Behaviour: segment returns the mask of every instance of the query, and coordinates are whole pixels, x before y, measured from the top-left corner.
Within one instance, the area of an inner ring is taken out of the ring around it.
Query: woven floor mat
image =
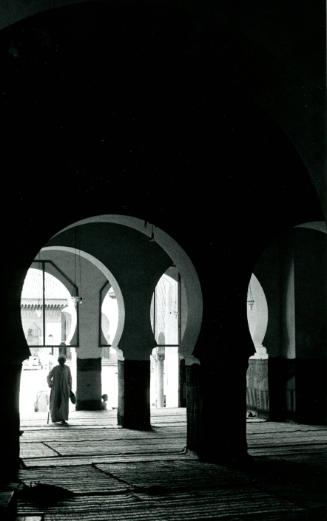
[[[225,489],[221,491],[201,491],[162,496],[131,495],[127,494],[112,496],[90,496],[76,497],[69,501],[64,501],[54,506],[47,507],[44,511],[44,521],[99,521],[127,521],[131,520],[148,521],[166,520],[185,521],[210,519],[215,520],[221,519],[228,520],[269,520],[297,520],[304,519],[305,510],[296,507],[287,501],[280,500],[260,490],[234,490]],[[18,504],[19,511],[27,513],[36,509],[25,504]]]

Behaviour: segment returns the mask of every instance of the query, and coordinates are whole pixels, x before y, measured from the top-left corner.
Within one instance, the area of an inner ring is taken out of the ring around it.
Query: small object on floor
[[[48,410],[49,404],[49,395],[48,391],[42,390],[41,390],[37,392],[34,405],[34,411],[37,412],[45,412]]]
[[[38,482],[31,482],[31,484],[27,486],[24,482],[21,488],[17,490],[17,496],[22,499],[31,501],[36,504],[41,504],[39,505],[56,503],[58,501],[66,499],[74,496],[74,493],[69,490],[62,487],[57,486]]]
[[[108,395],[107,394],[103,394],[101,397],[102,401],[101,406],[103,410],[107,410]]]

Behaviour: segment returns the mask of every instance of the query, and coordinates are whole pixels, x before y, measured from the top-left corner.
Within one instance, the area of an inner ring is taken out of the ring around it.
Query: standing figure
[[[50,409],[51,419],[53,423],[60,422],[64,425],[68,425],[69,403],[70,392],[72,388],[72,380],[70,368],[65,365],[66,359],[65,355],[59,355],[58,359],[59,365],[52,368],[47,377],[48,384],[51,389],[50,396]]]

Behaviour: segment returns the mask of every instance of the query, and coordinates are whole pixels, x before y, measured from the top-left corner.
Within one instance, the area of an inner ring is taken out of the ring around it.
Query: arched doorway
[[[107,395],[107,405],[118,410],[118,423],[128,427],[130,423],[125,423],[126,409],[126,397],[130,396],[135,410],[135,388],[140,387],[138,400],[142,410],[132,414],[132,425],[143,428],[147,422],[141,416],[150,412],[150,404],[146,396],[150,390],[149,374],[151,351],[166,349],[166,394],[168,401],[156,405],[179,406],[179,389],[186,384],[178,380],[180,364],[193,363],[195,359],[192,354],[201,325],[202,301],[200,285],[194,268],[189,258],[176,242],[153,224],[149,235],[149,223],[131,217],[106,215],[93,217],[74,224],[57,233],[44,246],[38,256],[44,262],[55,261],[62,272],[67,273],[76,286],[74,300],[77,311],[76,380],[77,410],[95,410],[103,407],[102,396]],[[111,377],[104,378],[104,352],[107,352],[108,368],[111,360]],[[165,284],[172,286],[174,295],[170,292],[167,301],[161,290]],[[109,301],[116,302],[113,310],[103,312]],[[165,308],[165,320],[158,321],[158,309],[162,313]],[[154,297],[156,304],[151,307],[151,302]]]
[[[77,340],[77,333],[78,313],[73,303],[74,285],[70,279],[52,262],[38,259],[27,272],[21,295],[21,319],[26,341],[30,350],[30,357],[23,362],[20,387],[20,416],[22,421],[35,417],[42,418],[47,414],[49,402],[49,391],[47,383],[47,376],[52,367],[56,365],[59,354],[65,354],[69,366],[74,376],[76,375],[76,368],[75,347]]]
[[[264,340],[268,324],[268,306],[264,291],[259,281],[256,276],[252,273],[248,288],[247,301],[247,316],[250,334],[255,348],[255,354],[249,358],[249,366],[247,372],[247,417],[251,418],[255,417],[262,418],[269,418],[269,412],[268,372],[268,356],[266,347],[264,345]]]
[[[254,405],[258,400],[265,404],[264,417],[276,421],[292,420],[303,422],[324,424],[326,420],[326,382],[325,373],[327,352],[325,343],[326,335],[326,276],[327,254],[326,227],[324,222],[308,222],[296,226],[276,239],[263,251],[254,268],[255,275],[262,285],[258,286],[253,275],[251,279],[248,294],[248,319],[250,331],[256,351],[255,356],[250,358],[247,380],[248,386],[247,396],[248,408],[253,415],[261,416]],[[259,314],[254,307],[255,303],[261,309]],[[262,399],[257,396],[263,392]]]

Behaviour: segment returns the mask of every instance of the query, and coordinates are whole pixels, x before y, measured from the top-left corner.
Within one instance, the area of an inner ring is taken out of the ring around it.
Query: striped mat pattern
[[[27,485],[36,482],[63,487],[73,493],[72,497],[58,501],[50,500],[43,506],[25,498],[18,499],[18,510],[21,516],[38,513],[43,514],[43,521],[162,521],[224,520],[229,521],[316,521],[317,517],[311,517],[311,512],[326,512],[327,492],[327,427],[252,421],[247,422],[249,452],[256,457],[256,467],[245,471],[198,461],[197,457],[183,450],[186,444],[186,428],[185,409],[180,414],[176,411],[159,414],[156,427],[151,431],[143,432],[121,429],[109,422],[106,427],[106,417],[101,414],[91,413],[87,415],[88,424],[83,428],[81,412],[78,417],[78,423],[70,428],[27,426],[21,440],[21,455],[25,467],[20,470],[20,479]]]
[[[68,501],[63,501],[53,506],[47,507],[44,512],[44,521],[55,521],[106,520],[120,521],[127,520],[179,520],[183,521],[209,519],[229,519],[234,521],[238,519],[265,520],[278,520],[305,519],[305,510],[296,506],[285,500],[279,500],[263,491],[245,488],[233,490],[226,489],[217,491],[205,490],[194,492],[175,493],[167,496],[150,496],[143,494],[129,494],[106,496],[80,496]],[[35,511],[35,506],[22,505],[18,506],[26,513]]]

